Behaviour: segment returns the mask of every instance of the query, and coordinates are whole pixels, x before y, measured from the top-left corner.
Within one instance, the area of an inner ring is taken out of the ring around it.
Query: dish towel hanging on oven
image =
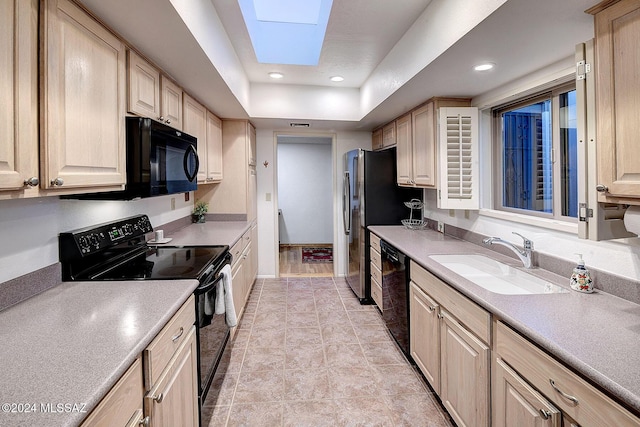
[[[221,271],[222,279],[218,282],[216,290],[215,313],[218,314],[226,314],[226,322],[229,327],[233,327],[237,325],[237,317],[234,306],[233,299],[233,294],[232,279],[231,266],[227,264]]]

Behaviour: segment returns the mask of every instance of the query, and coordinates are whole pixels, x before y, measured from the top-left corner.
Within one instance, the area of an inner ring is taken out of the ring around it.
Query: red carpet
[[[332,252],[332,248],[324,248],[302,247],[302,263],[329,263],[333,261]]]

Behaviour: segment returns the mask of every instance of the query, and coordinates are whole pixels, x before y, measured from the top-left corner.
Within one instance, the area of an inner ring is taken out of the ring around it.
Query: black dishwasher
[[[380,243],[381,248],[382,268],[382,285],[383,299],[385,302],[385,308],[382,313],[386,326],[404,353],[409,357],[409,298],[408,294],[409,266],[409,258],[397,249],[386,242],[382,240]]]

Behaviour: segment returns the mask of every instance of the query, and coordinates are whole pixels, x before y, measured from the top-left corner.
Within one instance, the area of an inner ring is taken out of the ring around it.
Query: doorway
[[[333,276],[334,268],[333,167],[333,135],[279,134],[276,136],[277,178],[278,230],[279,277]]]

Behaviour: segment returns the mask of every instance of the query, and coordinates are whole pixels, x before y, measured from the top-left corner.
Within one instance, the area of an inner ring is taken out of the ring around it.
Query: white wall
[[[185,202],[182,194],[132,201],[105,201],[61,200],[56,197],[48,197],[29,199],[0,200],[0,283],[23,275],[58,262],[58,233],[140,214],[147,214],[154,227],[189,215],[193,205],[193,192],[189,201]],[[171,210],[171,198],[175,199],[175,210]]]
[[[327,143],[279,143],[277,149],[278,181],[277,195],[279,209],[282,213],[279,217],[279,238],[281,244],[333,244],[332,187],[333,175],[332,148],[330,137]]]
[[[257,129],[257,171],[258,187],[257,191],[258,207],[258,253],[259,269],[258,274],[262,277],[275,277],[278,259],[277,240],[276,164],[275,137],[277,130]],[[345,249],[346,241],[343,230],[342,215],[342,200],[343,154],[355,148],[371,148],[371,132],[336,132],[332,150],[333,173],[332,191],[334,262],[334,271],[339,275],[345,275],[347,253]],[[268,167],[264,166],[264,161],[268,161]],[[271,201],[267,200],[267,195],[271,195]],[[290,133],[289,129],[282,133]]]

